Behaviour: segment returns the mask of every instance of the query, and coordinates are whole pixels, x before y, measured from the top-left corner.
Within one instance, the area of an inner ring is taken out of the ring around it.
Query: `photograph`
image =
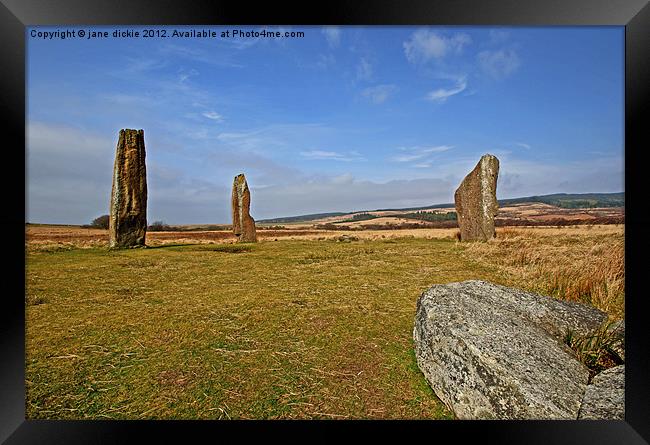
[[[626,26],[330,25],[74,25],[25,26],[25,248],[24,354],[25,420],[449,420],[625,420],[626,174]]]

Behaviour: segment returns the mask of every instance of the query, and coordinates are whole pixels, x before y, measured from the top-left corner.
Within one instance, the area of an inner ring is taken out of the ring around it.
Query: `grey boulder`
[[[609,331],[614,337],[614,341],[612,347],[613,352],[624,362],[625,360],[625,320],[620,320],[610,326]]]
[[[599,328],[606,318],[606,314],[594,308],[580,304],[561,301],[536,294],[475,280],[443,285],[434,285],[422,294],[418,300],[414,330],[414,347],[418,365],[435,394],[461,419],[577,419],[589,375],[588,369],[576,359],[572,351],[562,342],[568,331],[586,335]]]
[[[587,386],[580,411],[579,415],[579,419],[610,420],[624,420],[625,406],[625,365],[620,365],[601,372],[593,378],[591,384]]]

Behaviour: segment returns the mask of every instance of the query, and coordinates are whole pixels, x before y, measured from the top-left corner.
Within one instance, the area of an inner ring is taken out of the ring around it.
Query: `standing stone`
[[[147,194],[144,134],[144,130],[120,129],[115,159],[110,207],[109,236],[109,247],[114,248],[145,246],[146,226]]]
[[[499,160],[494,156],[486,153],[480,160],[474,169],[468,174],[455,192],[455,204],[461,236],[461,241],[476,240],[487,240],[495,237],[494,219],[498,211],[498,203],[496,197],[496,189],[499,166]]]
[[[232,194],[233,233],[237,236],[239,242],[256,242],[256,231],[254,219],[250,215],[250,192],[244,174],[239,174],[234,179]]]

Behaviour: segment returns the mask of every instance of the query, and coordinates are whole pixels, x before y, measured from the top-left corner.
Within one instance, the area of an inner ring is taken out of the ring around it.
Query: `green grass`
[[[589,370],[591,378],[604,370],[623,363],[616,355],[616,345],[619,340],[619,336],[610,330],[611,322],[602,326],[595,332],[590,335],[578,335],[571,331],[567,332],[564,341],[576,354],[577,358],[586,365]]]
[[[241,245],[194,245],[112,251],[98,248],[29,252],[27,263],[26,334],[26,418],[95,419],[220,418],[449,418],[453,417],[431,391],[416,364],[411,340],[417,296],[431,284],[474,279],[502,280],[492,270],[466,260],[453,240],[408,239],[343,243],[331,241],[283,241]]]

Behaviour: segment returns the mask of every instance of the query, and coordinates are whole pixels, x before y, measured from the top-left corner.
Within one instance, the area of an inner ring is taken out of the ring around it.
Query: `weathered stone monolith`
[[[144,131],[131,129],[120,130],[115,159],[110,207],[109,236],[109,247],[113,248],[134,247],[144,246],[147,226],[146,218],[147,198]]]
[[[487,240],[495,237],[495,230],[494,219],[498,211],[498,204],[496,196],[496,189],[499,166],[499,161],[494,155],[484,154],[476,166],[464,179],[455,193],[455,204],[461,236],[461,241],[476,240]]]
[[[255,221],[250,215],[250,192],[244,174],[239,174],[234,179],[232,194],[233,233],[237,236],[239,242],[257,242],[256,235]]]

